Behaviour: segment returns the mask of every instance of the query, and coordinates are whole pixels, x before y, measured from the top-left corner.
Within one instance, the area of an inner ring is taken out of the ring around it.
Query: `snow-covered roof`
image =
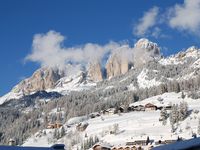
[[[198,149],[200,149],[200,137],[198,138],[194,138],[189,140],[183,141],[179,141],[175,143],[171,144],[169,144],[153,148],[153,150],[176,150],[174,149],[179,150],[184,150],[182,149],[186,150],[193,149],[193,150]]]
[[[98,142],[100,143],[96,143],[93,147],[93,148],[97,146],[100,146],[106,148],[111,148],[112,146],[108,143]]]

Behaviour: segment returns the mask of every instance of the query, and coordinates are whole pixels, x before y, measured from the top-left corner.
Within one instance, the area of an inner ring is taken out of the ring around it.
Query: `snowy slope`
[[[192,136],[192,132],[196,133],[197,129],[199,114],[191,113],[189,117],[188,117],[182,122],[180,124],[178,128],[175,133],[171,133],[171,127],[168,119],[167,125],[163,126],[161,122],[159,122],[160,112],[159,110],[156,111],[134,112],[117,114],[109,115],[103,115],[99,117],[92,119],[88,119],[89,126],[87,128],[84,132],[80,133],[80,137],[82,137],[82,141],[85,137],[84,136],[86,133],[88,137],[97,135],[100,139],[102,141],[110,143],[111,145],[120,146],[124,146],[126,142],[132,142],[136,140],[146,140],[147,136],[149,136],[151,140],[157,141],[160,140],[175,140],[179,136],[189,140]],[[166,93],[164,94],[149,98],[142,101],[131,104],[132,105],[140,105],[140,104],[144,105],[148,103],[152,103],[158,106],[165,106],[171,103],[179,103],[184,100],[181,97],[181,93]],[[66,137],[59,140],[55,140],[50,142],[44,138],[49,138],[49,135],[52,139],[51,133],[47,136],[37,137],[34,136],[29,138],[23,145],[38,145],[38,143],[46,146],[52,145],[54,143],[61,142],[65,143]],[[189,110],[200,110],[199,99],[195,100],[190,98],[185,98],[184,101],[188,103]],[[119,128],[116,134],[110,134],[115,124],[118,124]],[[71,126],[73,127],[67,129],[67,134],[75,130],[75,126]],[[163,102],[156,100],[160,97],[163,98]],[[40,137],[43,141],[41,143]],[[186,129],[187,125],[189,128]],[[65,126],[66,127],[67,123]]]
[[[57,92],[63,95],[65,95],[72,91],[76,91],[87,90],[97,85],[96,84],[96,83],[92,81],[85,78],[83,72],[78,72],[77,74],[66,77],[61,78],[57,83],[55,88],[48,89],[45,91],[50,92]],[[24,95],[25,94],[21,91],[16,91],[18,85],[11,90],[11,91],[5,95],[1,97],[0,98],[0,105],[1,105],[6,102],[12,99],[18,99],[23,97]],[[29,94],[33,94],[36,92],[33,92]]]
[[[56,87],[52,89],[48,89],[47,92],[52,91],[60,93],[64,95],[68,94],[71,91],[77,91],[86,90],[91,88],[95,86],[96,84],[95,82],[88,80],[85,76],[83,72],[79,72],[78,74],[69,76],[70,77],[65,77],[60,79],[57,83]]]
[[[158,81],[157,82],[155,78],[151,80],[149,80],[147,75],[148,69],[143,69],[141,73],[138,75],[137,80],[138,78],[138,83],[140,88],[149,88],[155,86],[157,86],[161,84],[162,83]]]
[[[23,93],[21,92],[17,92],[19,93],[12,91],[10,92],[5,95],[1,97],[0,98],[0,105],[1,105],[11,99],[18,99],[22,97],[23,95]]]

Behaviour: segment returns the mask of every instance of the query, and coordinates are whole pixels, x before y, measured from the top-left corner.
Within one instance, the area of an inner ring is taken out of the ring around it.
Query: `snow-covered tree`
[[[55,129],[53,133],[53,138],[55,139],[59,139],[59,135],[60,137],[58,129]]]
[[[117,123],[113,125],[113,133],[116,134],[119,130],[119,123],[118,125]]]
[[[187,117],[188,111],[188,106],[187,102],[181,102],[179,106],[179,120],[182,121]]]
[[[161,104],[163,102],[163,98],[159,97],[157,99]]]
[[[178,115],[179,117],[178,109],[178,105],[177,104],[175,105],[176,104],[172,105],[172,109],[169,115],[170,119],[169,117],[170,121],[170,124],[174,124],[178,122]]]
[[[163,108],[160,112],[160,120],[161,120],[163,125],[166,125],[168,116],[168,114],[165,108]]]
[[[62,125],[60,132],[60,137],[63,137],[65,134],[65,129]]]
[[[181,98],[184,99],[185,97],[185,95],[183,91],[181,93]]]

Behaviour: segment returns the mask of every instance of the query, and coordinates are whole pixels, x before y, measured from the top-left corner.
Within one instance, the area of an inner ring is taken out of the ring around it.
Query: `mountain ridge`
[[[117,51],[111,54],[107,61],[106,65],[104,66],[99,62],[90,63],[88,69],[78,71],[78,73],[70,76],[65,76],[65,71],[57,68],[51,68],[49,67],[45,68],[41,68],[35,71],[31,77],[26,79],[22,81],[18,84],[8,93],[0,98],[0,105],[7,101],[11,99],[18,99],[26,95],[28,95],[41,90],[61,92],[61,94],[66,94],[72,91],[80,90],[89,89],[96,86],[98,82],[104,81],[108,82],[114,78],[120,76],[122,76],[130,71],[130,70],[139,68],[141,71],[136,78],[138,83],[137,87],[133,87],[132,84],[126,86],[133,89],[140,88],[149,88],[153,86],[161,84],[163,80],[164,81],[171,80],[170,75],[160,75],[160,77],[156,77],[158,76],[156,72],[159,72],[159,69],[152,71],[153,69],[150,65],[159,67],[163,66],[164,67],[172,65],[180,65],[184,66],[186,63],[188,67],[185,72],[185,78],[189,77],[198,72],[198,67],[200,67],[200,52],[198,48],[192,46],[185,50],[178,53],[165,58],[161,57],[160,50],[159,46],[155,43],[152,42],[147,39],[142,38],[135,43],[134,47],[136,52],[131,54],[135,54],[134,55],[131,60],[123,55],[122,56],[123,51]],[[144,52],[140,57],[133,58],[140,54],[140,51]],[[179,80],[184,79],[184,77],[180,75]],[[103,71],[104,67],[106,71],[106,77]],[[146,69],[150,66],[150,70]],[[149,78],[151,81],[145,80]],[[196,71],[191,70],[196,68]],[[180,67],[177,66],[176,70]],[[137,52],[137,49],[141,50]],[[155,76],[153,78],[149,76]],[[186,73],[189,71],[191,73]]]

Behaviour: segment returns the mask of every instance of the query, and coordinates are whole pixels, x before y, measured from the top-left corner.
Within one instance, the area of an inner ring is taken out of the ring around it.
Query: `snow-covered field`
[[[199,114],[192,112],[192,110],[200,110],[199,103],[200,99],[195,100],[190,98],[185,97],[184,101],[188,103],[189,110],[191,110],[191,114],[183,121],[179,123],[177,130],[173,133],[171,133],[171,127],[168,119],[166,125],[162,125],[162,122],[159,122],[160,110],[155,111],[133,112],[117,114],[104,115],[91,119],[86,120],[89,124],[85,131],[80,132],[80,137],[85,138],[84,134],[88,137],[97,135],[102,142],[106,142],[112,145],[117,146],[124,146],[126,142],[132,142],[136,140],[146,140],[148,135],[150,139],[154,141],[163,140],[176,140],[178,136],[183,138],[188,139],[192,138],[192,133],[197,133],[197,128],[198,124]],[[179,104],[183,99],[181,97],[181,93],[167,93],[149,98],[142,101],[131,104],[132,105],[137,105],[151,103],[158,106],[165,106],[169,104],[173,104],[175,103]],[[57,140],[52,140],[53,134],[52,134],[54,129],[46,129],[47,134],[40,137],[35,135],[31,136],[24,144],[24,146],[49,146],[55,143],[66,143],[65,141],[67,136],[61,139]],[[67,128],[65,123],[65,127],[67,134],[75,130],[75,125],[70,128]],[[118,125],[118,129],[116,134],[110,134],[116,124]],[[157,97],[161,97],[164,101],[159,101]]]

